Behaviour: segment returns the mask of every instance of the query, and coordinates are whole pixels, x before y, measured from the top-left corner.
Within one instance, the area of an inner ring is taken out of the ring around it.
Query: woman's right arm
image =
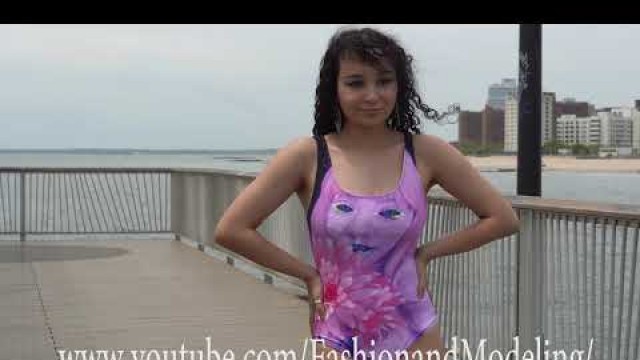
[[[214,235],[215,242],[226,248],[239,254],[261,265],[274,270],[297,278],[308,284],[318,278],[314,267],[298,259],[265,239],[256,229],[261,223],[294,193],[306,186],[305,179],[308,175],[310,164],[314,164],[315,144],[313,138],[301,138],[295,140],[277,152],[275,156],[263,170],[237,197],[228,208],[218,223]]]

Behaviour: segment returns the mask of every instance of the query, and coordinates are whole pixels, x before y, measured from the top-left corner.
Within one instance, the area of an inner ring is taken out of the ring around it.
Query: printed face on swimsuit
[[[331,203],[328,216],[327,230],[331,236],[337,239],[347,238],[352,240],[352,247],[355,252],[369,252],[380,246],[387,247],[391,245],[403,235],[411,224],[413,217],[413,211],[399,207],[395,200],[391,199],[377,199],[373,201],[369,199],[337,199]]]

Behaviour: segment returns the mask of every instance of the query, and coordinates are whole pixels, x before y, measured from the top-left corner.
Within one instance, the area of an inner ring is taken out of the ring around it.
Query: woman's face
[[[341,58],[337,82],[338,101],[342,111],[344,126],[375,127],[385,125],[395,107],[398,89],[395,71],[385,60],[377,66],[373,66],[353,58]]]

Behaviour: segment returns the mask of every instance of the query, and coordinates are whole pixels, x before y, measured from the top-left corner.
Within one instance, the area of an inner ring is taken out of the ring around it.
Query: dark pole
[[[541,82],[541,43],[542,37],[540,24],[521,24],[519,32],[519,76],[518,87],[519,95],[518,122],[517,195],[541,196],[541,104],[542,91]]]

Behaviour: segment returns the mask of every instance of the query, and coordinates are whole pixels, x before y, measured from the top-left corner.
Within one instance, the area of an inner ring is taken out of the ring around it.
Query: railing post
[[[170,231],[175,235],[175,240],[179,241],[183,230],[184,206],[184,178],[183,174],[172,171],[170,174],[170,208],[168,212],[169,216]]]
[[[22,242],[26,240],[26,191],[25,172],[21,170],[20,175],[20,215],[19,219],[20,233],[20,241]]]
[[[539,343],[543,352],[544,350],[543,318],[546,313],[544,307],[544,267],[546,263],[545,248],[545,242],[542,238],[543,233],[540,229],[542,220],[540,214],[536,214],[536,210],[524,209],[520,213],[521,227],[517,247],[518,251],[517,272],[517,334],[519,343],[520,353],[530,349],[534,354],[539,352],[538,345]]]

